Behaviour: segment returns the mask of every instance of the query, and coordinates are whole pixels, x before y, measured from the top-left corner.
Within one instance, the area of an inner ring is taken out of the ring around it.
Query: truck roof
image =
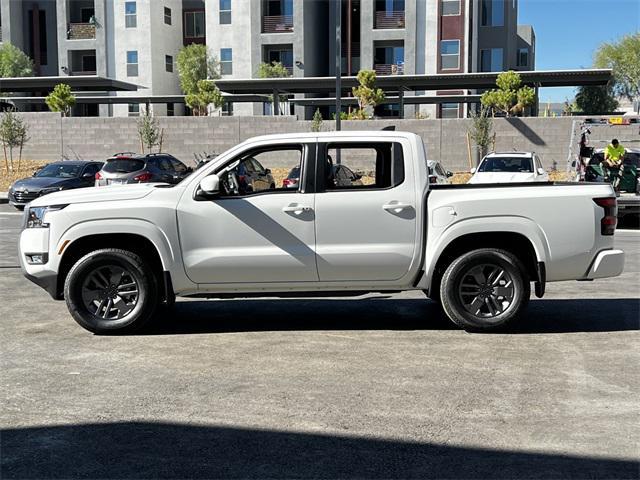
[[[258,136],[247,139],[245,142],[249,142],[271,140],[284,140],[293,138],[306,140],[314,138],[327,139],[346,137],[358,137],[381,138],[385,138],[389,137],[394,138],[402,137],[412,139],[417,137],[420,138],[417,134],[411,132],[401,131],[391,131],[370,130],[366,131],[348,131],[312,132],[293,132],[282,134],[274,134]]]

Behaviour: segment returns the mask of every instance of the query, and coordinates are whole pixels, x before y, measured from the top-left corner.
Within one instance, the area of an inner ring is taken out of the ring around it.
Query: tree
[[[29,140],[28,135],[28,128],[23,119],[18,116],[13,110],[7,110],[2,115],[0,122],[0,141],[3,146],[5,165],[7,172],[14,170],[13,159],[13,151],[15,147],[20,147],[20,152],[18,168],[21,160],[23,145]],[[7,147],[9,150],[9,157],[7,157]]]
[[[218,88],[213,82],[206,80],[200,80],[197,84],[197,88],[196,92],[186,95],[185,100],[186,104],[193,110],[195,115],[202,116],[208,115],[208,105],[213,104],[215,108],[220,108],[224,102],[224,98]]]
[[[151,153],[153,147],[160,144],[160,131],[157,120],[148,107],[145,110],[143,115],[138,119],[137,124],[138,133],[142,147],[142,153],[145,154],[145,148]]]
[[[486,92],[481,96],[481,104],[495,112],[496,110],[508,117],[522,112],[526,107],[534,104],[535,100],[535,90],[527,86],[522,86],[521,77],[517,72],[511,71],[499,73],[496,82],[498,89],[494,89]]]
[[[372,117],[367,111],[367,109],[373,110],[373,108],[382,102],[385,97],[384,93],[380,88],[375,88],[376,74],[374,70],[360,70],[358,73],[357,78],[360,85],[352,88],[353,95],[357,98],[358,104],[358,109],[350,114],[350,119],[364,119]]]
[[[30,57],[23,53],[20,49],[9,43],[2,43],[0,46],[0,78],[27,77],[33,75],[34,64]]]
[[[587,115],[602,114],[614,112],[618,108],[618,103],[614,96],[614,90],[611,84],[606,86],[583,86],[579,87],[575,99],[577,108],[583,113]]]
[[[64,84],[57,84],[52,92],[46,97],[45,101],[50,110],[54,112],[61,112],[64,117],[69,116],[71,109],[76,103],[76,97],[72,94],[70,85]]]
[[[188,102],[187,98],[191,96],[192,100],[197,96],[202,94],[199,88],[199,82],[203,80],[214,80],[220,78],[220,65],[215,57],[208,55],[207,49],[206,45],[192,44],[181,49],[178,54],[177,59],[177,68],[180,79],[181,88],[186,98],[187,105],[191,107]],[[203,113],[199,111],[194,113],[198,115]]]
[[[311,130],[313,132],[320,132],[322,129],[323,118],[321,113],[319,109],[316,109],[315,113],[314,113],[312,121]]]
[[[291,76],[289,70],[280,62],[273,61],[270,63],[261,63],[258,68],[258,78],[286,78]],[[286,95],[279,95],[279,100],[280,106],[289,100]],[[277,112],[278,115],[283,114],[281,106],[281,111]],[[273,104],[273,96],[271,95],[270,100]]]
[[[614,79],[613,89],[614,93],[631,101],[636,101],[640,102],[640,32],[623,36],[618,42],[602,44],[596,51],[594,57],[594,66],[598,68],[612,68]]]
[[[491,117],[489,108],[482,106],[479,113],[471,112],[472,126],[468,133],[471,138],[475,143],[479,154],[476,163],[487,154],[489,146],[494,138],[493,129],[493,121]]]

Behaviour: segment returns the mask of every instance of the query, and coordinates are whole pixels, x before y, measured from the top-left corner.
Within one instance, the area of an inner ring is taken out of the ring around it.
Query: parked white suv
[[[204,297],[306,295],[354,295],[370,292],[419,290],[440,303],[448,317],[459,326],[471,330],[493,330],[518,317],[529,300],[532,282],[537,296],[543,296],[546,282],[595,279],[619,275],[623,271],[624,253],[614,248],[613,236],[616,224],[616,199],[612,187],[604,184],[457,185],[430,185],[425,150],[419,135],[402,132],[331,132],[266,136],[250,139],[214,159],[176,185],[137,184],[54,193],[34,200],[26,211],[18,256],[26,276],[58,299],[64,298],[74,319],[87,330],[99,333],[132,331],[150,322],[159,304],[171,305],[176,295]],[[246,191],[237,188],[242,163],[253,158],[273,171],[289,172],[297,164],[301,172],[297,188],[288,188],[277,182],[270,190]],[[369,172],[367,182],[338,184],[332,180],[330,157],[354,170]]]
[[[539,158],[534,152],[509,152],[507,153],[492,153],[483,158],[477,168],[471,169],[472,176],[468,183],[472,184],[487,183],[510,183],[533,182],[545,182],[549,181],[549,176],[542,166]]]

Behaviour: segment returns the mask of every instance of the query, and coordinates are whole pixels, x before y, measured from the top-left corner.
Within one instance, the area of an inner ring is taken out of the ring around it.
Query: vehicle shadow
[[[170,312],[158,317],[151,328],[144,333],[152,335],[276,331],[353,330],[452,330],[457,328],[443,314],[438,304],[427,299],[406,299],[380,296],[351,299],[284,299],[274,300],[256,299],[189,301],[178,302]],[[640,330],[640,299],[533,299],[522,317],[503,332],[516,334],[535,333],[606,332]]]
[[[2,479],[51,478],[355,478],[463,478],[469,479],[537,478],[637,478],[639,463],[629,460],[511,450],[500,450],[330,434],[316,434],[260,429],[251,429],[154,422],[121,422],[4,429],[0,431],[2,446]]]

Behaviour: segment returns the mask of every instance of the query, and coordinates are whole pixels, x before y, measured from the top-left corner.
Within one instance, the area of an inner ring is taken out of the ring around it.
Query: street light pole
[[[336,111],[335,115],[336,125],[336,131],[341,131],[341,120],[340,116],[341,112],[341,8],[342,0],[335,0],[336,32],[335,42],[336,64],[336,93],[335,98]]]

